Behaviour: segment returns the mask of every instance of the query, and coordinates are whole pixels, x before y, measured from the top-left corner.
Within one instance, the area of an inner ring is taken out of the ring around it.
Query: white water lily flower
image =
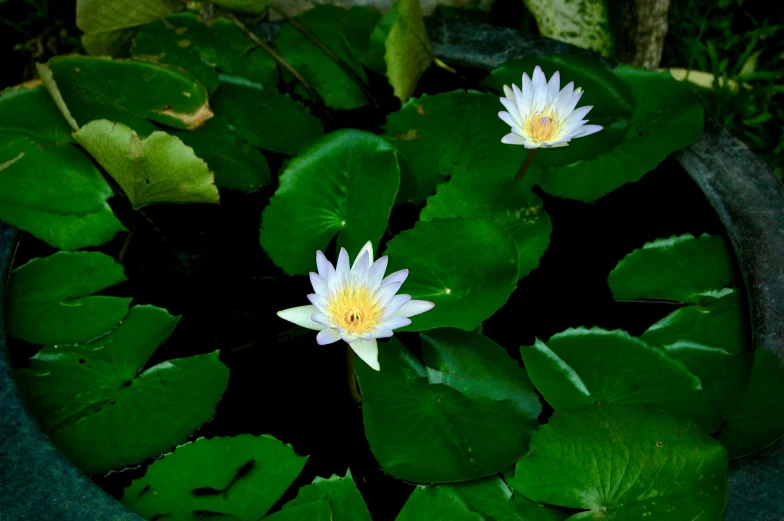
[[[319,345],[331,344],[341,339],[348,343],[355,353],[373,369],[379,370],[377,338],[387,338],[393,336],[393,330],[411,324],[409,317],[420,314],[433,308],[432,302],[411,299],[409,295],[395,295],[409,274],[407,270],[397,271],[384,278],[388,258],[384,256],[373,262],[372,244],[369,240],[363,247],[350,268],[348,252],[342,247],[335,268],[320,251],[316,252],[317,273],[311,272],[310,279],[315,293],[307,296],[312,304],[279,311],[278,316],[297,325],[319,331],[316,339]]]
[[[583,93],[582,88],[575,89],[572,81],[560,91],[560,74],[556,71],[548,82],[541,68],[536,66],[532,79],[524,72],[522,79],[522,90],[515,85],[511,88],[504,86],[505,97],[499,99],[507,110],[499,112],[498,116],[511,127],[511,133],[504,136],[501,141],[506,144],[523,145],[529,149],[567,146],[571,139],[587,136],[603,129],[600,125],[585,125],[588,121],[583,119],[593,107],[586,106],[575,109]]]

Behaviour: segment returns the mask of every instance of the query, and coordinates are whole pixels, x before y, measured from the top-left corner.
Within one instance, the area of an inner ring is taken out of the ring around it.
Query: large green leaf
[[[562,83],[574,81],[576,86],[585,85],[593,86],[598,82],[602,82],[600,99],[615,99],[615,107],[598,105],[588,116],[591,122],[607,125],[606,120],[611,125],[595,135],[577,139],[567,147],[541,151],[527,174],[531,182],[537,182],[544,190],[553,195],[588,202],[594,201],[627,183],[638,181],[648,172],[652,170],[671,153],[696,141],[703,132],[703,109],[688,87],[673,79],[669,74],[636,69],[629,66],[619,66],[612,71],[619,81],[605,81],[606,71],[588,61],[578,65],[575,58],[542,59],[536,57],[507,64],[503,75],[518,83],[523,72],[531,73],[535,65],[540,64],[548,76],[560,69]],[[588,88],[584,86],[586,95],[580,106],[591,105]],[[626,116],[630,103],[631,114]]]
[[[334,475],[328,479],[316,477],[311,485],[307,485],[300,490],[296,498],[285,504],[282,510],[264,519],[272,521],[371,521],[370,514],[349,470],[344,478]]]
[[[82,38],[82,42],[88,53],[95,55],[121,55],[127,52],[136,27],[165,16],[183,6],[179,0],[77,0],[76,9],[76,25],[85,33]]]
[[[666,410],[677,416],[691,420],[708,432],[715,432],[719,427],[721,419],[718,408],[710,404],[708,394],[703,391],[700,380],[682,364],[670,357],[663,351],[652,347],[622,331],[607,331],[596,328],[588,330],[582,328],[568,330],[551,337],[547,344],[537,339],[535,346],[520,347],[526,369],[534,384],[555,410],[575,409],[596,404],[616,403],[633,404]]]
[[[6,90],[0,98],[0,220],[29,232],[57,248],[69,250],[99,245],[112,239],[117,232],[126,229],[116,218],[106,202],[113,194],[111,188],[86,155],[71,145],[71,130],[44,87],[39,85],[28,88],[24,86]]]
[[[209,107],[207,90],[193,76],[181,69],[139,60],[115,60],[103,57],[92,57],[72,55],[52,58],[46,65],[39,64],[38,68],[45,85],[75,131],[93,120],[106,119],[128,125],[142,135],[150,134],[155,128],[149,120],[182,129],[197,128],[213,115]]]
[[[154,203],[219,203],[219,194],[214,182],[214,175],[203,160],[197,157],[191,149],[175,136],[159,131],[154,132],[145,138],[140,138],[135,131],[121,123],[114,123],[107,120],[98,120],[87,124],[74,134],[75,138],[118,183],[135,209]]]
[[[377,245],[386,227],[399,183],[399,168],[395,152],[385,140],[368,132],[350,129],[332,133],[317,142],[292,160],[280,178],[280,186],[263,213],[260,240],[262,246],[273,261],[288,273],[305,274],[313,270],[315,252],[326,248],[332,238],[337,234],[339,247],[345,247],[353,258],[368,240]]]
[[[570,517],[574,520],[601,519],[620,521],[647,519],[721,521],[727,493],[727,454],[722,446],[690,422],[661,411],[614,404],[558,412],[533,436],[530,452],[517,463],[515,474],[509,483],[514,490],[537,502],[588,510]]]
[[[395,521],[563,521],[569,514],[554,508],[536,504],[518,494],[513,494],[506,484],[497,475],[489,478],[451,485],[440,485],[421,487],[414,490]]]
[[[760,348],[755,351],[752,373],[747,388],[741,400],[725,414],[725,423],[716,438],[726,447],[731,458],[742,457],[769,446],[784,435],[784,401],[779,397],[784,396],[784,364],[778,356],[770,351]]]
[[[552,226],[549,216],[542,207],[542,200],[516,180],[509,178],[484,178],[477,176],[465,176],[440,185],[436,194],[428,198],[427,205],[421,212],[420,218],[423,222],[439,218],[470,217],[488,216],[505,231],[509,232],[516,244],[519,258],[519,267],[518,278],[524,277],[539,265],[539,261],[549,243]]]
[[[389,241],[385,255],[389,256],[389,271],[408,269],[410,273],[400,291],[415,298],[435,302],[435,308],[420,316],[403,331],[421,331],[442,327],[456,327],[471,331],[505,304],[515,287],[518,271],[518,251],[511,235],[488,217],[471,218],[437,219],[427,222],[418,222],[414,227],[399,234]]]
[[[419,203],[436,191],[436,185],[450,178],[455,179],[461,177],[484,178],[494,176],[503,178],[513,177],[522,164],[525,154],[522,148],[501,144],[501,138],[508,129],[497,116],[498,109],[502,107],[496,96],[472,91],[456,91],[433,96],[425,95],[407,102],[400,111],[391,114],[385,127],[385,135],[399,152],[403,163],[410,171],[410,175],[402,178],[400,199]]]
[[[173,521],[192,521],[195,517],[194,512],[213,512],[215,517],[228,518],[237,521],[258,521],[280,498],[304,467],[307,458],[298,456],[291,447],[270,436],[257,436],[244,434],[232,437],[201,438],[178,447],[173,451],[150,465],[143,477],[135,480],[126,488],[121,501],[130,509],[147,519],[169,519]]]
[[[721,295],[718,291],[733,281],[733,273],[731,257],[724,239],[720,236],[710,236],[706,235],[696,238],[689,234],[657,240],[645,244],[642,248],[634,251],[623,258],[609,275],[608,282],[615,298],[620,300],[641,299],[661,299],[689,303],[701,303]]]
[[[385,52],[384,56],[387,77],[396,97],[405,102],[412,96],[422,75],[435,60],[425,26],[420,0],[396,0],[379,25],[381,29],[387,35],[384,39]]]
[[[241,77],[258,84],[274,89],[278,79],[277,64],[269,54],[260,49],[232,22],[223,18],[216,20],[209,25],[203,23],[191,13],[183,13],[169,16],[162,20],[156,20],[144,26],[135,39],[132,51],[134,57],[142,57],[161,63],[183,68],[191,73],[212,93],[219,84],[218,71],[226,75]]]
[[[9,282],[7,314],[5,318],[6,331],[9,335],[36,344],[57,345],[90,340],[112,329],[127,314],[131,299],[105,296],[95,296],[91,294],[126,280],[122,266],[109,256],[97,252],[81,253],[59,252],[49,257],[34,259],[13,271]]]
[[[491,475],[505,469],[526,452],[530,435],[536,429],[541,406],[524,371],[501,347],[477,333],[446,329],[421,334],[423,365],[395,339],[379,348],[380,372],[359,363],[357,369],[363,400],[363,413],[366,435],[373,453],[386,473],[400,479],[422,483],[463,481]]]
[[[613,42],[610,30],[607,4],[605,0],[523,0],[526,6],[536,20],[537,26],[541,35],[594,51],[606,56],[611,56],[613,52]]]
[[[143,371],[148,360],[159,344],[167,339],[179,320],[162,309],[150,306],[136,306],[115,330],[91,342],[70,346],[46,347],[31,359],[31,367],[17,372],[17,380],[28,404],[52,440],[66,456],[89,475],[137,463],[171,449],[213,416],[216,406],[228,384],[228,369],[218,361],[218,352],[162,362]]]
[[[353,72],[354,78],[337,62],[291,24],[284,24],[275,42],[278,49],[285,59],[299,72],[322,99],[327,106],[337,109],[354,109],[367,105],[369,100],[361,84],[367,84],[367,78],[360,61],[367,50],[371,32],[379,18],[379,14],[365,7],[358,6],[347,10],[337,6],[321,3],[297,16],[296,21],[330,50]]]

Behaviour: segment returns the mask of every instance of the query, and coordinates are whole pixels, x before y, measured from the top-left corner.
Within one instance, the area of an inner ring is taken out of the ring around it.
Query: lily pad
[[[652,347],[622,331],[607,331],[596,328],[588,330],[582,328],[568,330],[552,337],[546,344],[538,339],[535,345],[520,347],[526,369],[534,384],[556,411],[610,403],[633,404],[666,410],[679,417],[692,420],[707,432],[714,432],[719,429],[721,419],[719,410],[709,402],[708,394],[703,391],[700,380],[682,364],[670,357],[663,351]]]
[[[5,89],[0,97],[0,132],[17,135],[22,134],[43,141],[55,143],[73,143],[72,129],[62,115],[43,84],[39,83],[25,84]]]
[[[163,18],[170,13],[181,8],[183,4],[178,0],[78,0],[76,7],[76,25],[85,33],[82,38],[82,42],[88,53],[95,55],[107,55],[118,56],[126,53],[130,46],[131,40],[138,27],[159,18]]]
[[[272,521],[371,521],[370,514],[349,470],[344,478],[334,475],[328,479],[316,477],[312,484],[301,488],[296,498],[285,504],[282,510],[264,519]]]
[[[31,367],[17,372],[17,380],[28,404],[51,439],[66,456],[89,475],[137,463],[171,449],[212,417],[228,382],[228,369],[218,361],[218,351],[193,357],[170,360],[144,369],[154,351],[173,331],[179,319],[168,314],[165,310],[150,306],[135,306],[122,323],[109,333],[91,342],[70,346],[46,347],[31,359]]]
[[[599,99],[615,99],[608,105],[596,105],[588,116],[592,123],[605,124],[605,129],[595,135],[577,139],[567,147],[542,151],[532,165],[527,175],[549,193],[556,196],[588,202],[594,201],[627,183],[638,181],[673,152],[695,142],[702,133],[704,116],[702,106],[688,87],[673,79],[669,73],[648,71],[622,65],[612,70],[618,81],[607,81],[605,72],[586,61],[582,68],[572,66],[576,59],[566,60],[560,57],[556,60],[537,57],[505,65],[503,76],[519,83],[523,72],[531,73],[535,65],[540,64],[548,76],[560,68],[562,82],[574,81],[576,86],[584,86],[586,101],[581,101],[580,106],[591,105],[587,84],[597,89]]]
[[[191,521],[196,517],[194,512],[203,512],[202,517],[209,517],[207,512],[214,513],[212,517],[221,517],[239,521],[258,521],[280,498],[304,467],[307,457],[298,456],[291,447],[270,436],[256,436],[244,434],[232,437],[201,438],[178,447],[171,453],[152,463],[143,477],[135,480],[126,488],[121,501],[130,509],[147,519],[170,519],[174,521]]]
[[[363,400],[363,413],[366,435],[373,453],[386,473],[400,479],[420,483],[453,482],[481,478],[501,471],[526,453],[530,434],[537,429],[541,405],[523,369],[497,344],[477,333],[446,329],[421,334],[423,365],[395,339],[379,347],[380,372],[359,363],[357,369]]]
[[[729,250],[722,236],[710,236],[706,235],[696,238],[689,234],[681,236],[655,240],[632,252],[622,259],[609,275],[608,282],[615,298],[621,300],[644,299],[661,299],[689,303],[702,303],[722,295],[718,292],[733,281],[733,268]]]
[[[524,161],[525,153],[522,148],[501,144],[501,138],[508,129],[496,115],[500,106],[498,97],[473,91],[455,91],[432,96],[426,95],[408,101],[400,111],[389,115],[385,129],[385,136],[399,152],[402,161],[410,172],[411,176],[402,178],[400,199],[419,203],[435,192],[437,185],[449,178],[456,179],[461,177],[484,178],[492,177],[513,178]]]
[[[515,475],[508,483],[513,489],[536,502],[588,510],[570,517],[574,520],[597,519],[628,521],[648,518],[721,521],[727,494],[727,454],[722,446],[689,421],[679,419],[663,411],[612,404],[558,412],[533,436],[530,452],[517,463]]]
[[[500,477],[494,476],[489,478],[457,484],[420,487],[414,490],[395,521],[488,521],[562,521],[570,515],[556,508],[537,504],[518,494],[514,494]]]
[[[385,140],[368,132],[350,129],[334,132],[324,137],[292,160],[280,178],[280,186],[263,213],[260,240],[262,246],[275,264],[292,274],[306,274],[313,270],[315,252],[326,248],[332,238],[337,234],[338,247],[345,247],[353,259],[368,240],[377,245],[386,227],[399,183],[399,169],[395,152]]]
[[[605,56],[612,56],[614,47],[609,21],[608,2],[601,0],[554,1],[550,0],[524,0],[525,5],[536,21],[537,28],[542,36],[565,42],[578,47],[595,51]]]
[[[401,331],[421,331],[442,327],[454,327],[472,331],[505,304],[515,287],[518,273],[518,252],[514,241],[508,233],[489,218],[471,218],[437,219],[427,222],[418,222],[414,227],[399,234],[389,241],[385,255],[389,256],[389,272],[407,268],[410,273],[400,291],[415,298],[434,302],[436,306]]]
[[[107,120],[97,120],[89,123],[74,134],[75,138],[118,183],[135,209],[154,203],[219,203],[219,194],[214,182],[214,175],[203,160],[199,158],[178,138],[160,131],[154,132],[145,138],[140,138],[135,131],[121,123],[114,123]]]
[[[754,354],[753,367],[748,385],[743,397],[732,410],[727,411],[725,415],[725,423],[716,438],[726,447],[731,458],[742,457],[762,449],[774,443],[784,435],[784,403],[780,398],[784,393],[784,363],[775,353],[758,347]]]
[[[131,299],[106,296],[96,296],[92,294],[126,280],[122,266],[107,255],[96,252],[60,252],[48,257],[34,259],[13,271],[9,281],[7,314],[5,318],[6,331],[9,335],[35,344],[58,345],[89,340],[105,333],[117,325],[127,315]]]
[[[144,136],[154,131],[153,121],[178,129],[190,129],[199,127],[213,115],[209,107],[207,90],[196,79],[184,70],[139,60],[116,60],[108,58],[71,55],[52,58],[46,65],[39,64],[38,69],[48,90],[75,131],[93,120],[106,119],[125,124]]]
[[[471,177],[465,176],[440,185],[436,194],[428,198],[427,205],[419,215],[422,221],[429,221],[438,218],[473,217],[488,216],[505,231],[509,232],[516,244],[519,258],[518,280],[527,275],[536,268],[549,243],[552,226],[549,216],[543,208],[541,199],[520,183],[513,179]]]
[[[371,32],[381,15],[365,7],[357,6],[347,10],[337,6],[326,4],[319,4],[296,17],[296,21],[338,57],[353,74],[353,77],[336,61],[290,23],[283,25],[275,42],[276,46],[283,57],[299,72],[322,99],[327,106],[341,110],[358,108],[370,104],[365,90],[362,85],[367,83],[367,78],[360,61],[367,49]]]
[[[221,18],[209,24],[204,23],[191,13],[173,14],[164,19],[154,21],[142,27],[134,42],[132,53],[134,57],[141,57],[161,63],[183,68],[192,74],[212,93],[219,84],[218,71],[225,75],[241,77],[249,81],[275,89],[278,78],[277,64],[269,54],[259,48],[231,21]]]

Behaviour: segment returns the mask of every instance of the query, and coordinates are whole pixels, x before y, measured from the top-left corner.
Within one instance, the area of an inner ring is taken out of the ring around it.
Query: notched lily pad
[[[349,470],[344,478],[334,475],[327,479],[316,477],[312,484],[301,488],[295,499],[286,503],[280,511],[266,518],[271,521],[371,521],[370,514]]]

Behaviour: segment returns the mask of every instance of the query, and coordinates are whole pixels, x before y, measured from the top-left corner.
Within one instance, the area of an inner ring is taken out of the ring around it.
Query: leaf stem
[[[459,75],[457,71],[444,62],[439,58],[433,54],[432,58],[435,65],[452,73],[457,74]]]
[[[347,352],[347,373],[349,389],[353,400],[356,405],[361,405],[362,399],[358,389],[355,370],[355,353],[349,344],[346,344]]]
[[[273,2],[271,0],[270,7],[279,14],[289,23],[300,32],[309,39],[320,49],[341,67],[363,91],[368,100],[377,108],[379,107],[369,88],[354,70],[343,60],[338,56],[306,28],[296,20],[292,18],[283,10]]]
[[[264,50],[283,67],[291,73],[304,87],[316,102],[323,105],[323,101],[299,72],[266,41],[260,38],[246,27],[233,13],[229,13],[227,17],[231,21],[244,32],[249,39]]]
[[[517,174],[516,179],[518,181],[522,181],[531,164],[532,163],[538,149],[534,148],[529,151],[523,164]]]

